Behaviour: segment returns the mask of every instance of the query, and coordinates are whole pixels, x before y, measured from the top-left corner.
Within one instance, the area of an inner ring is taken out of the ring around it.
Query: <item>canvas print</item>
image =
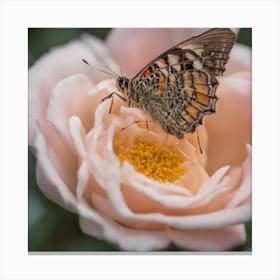
[[[28,32],[28,57],[29,61],[28,108],[29,151],[28,252],[60,251],[91,252],[214,252],[251,252],[252,189],[251,180],[252,121],[251,112],[251,28],[214,27],[209,28],[30,28]]]

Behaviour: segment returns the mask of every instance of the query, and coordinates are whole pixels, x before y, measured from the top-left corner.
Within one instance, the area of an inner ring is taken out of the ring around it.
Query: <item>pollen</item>
[[[135,140],[133,144],[129,145],[125,142],[116,137],[114,140],[115,151],[122,165],[124,160],[133,165],[136,171],[140,172],[148,177],[161,182],[172,182],[176,181],[179,177],[187,173],[187,171],[183,165],[185,158],[177,151],[175,146],[164,147],[160,144],[144,138],[139,138]]]

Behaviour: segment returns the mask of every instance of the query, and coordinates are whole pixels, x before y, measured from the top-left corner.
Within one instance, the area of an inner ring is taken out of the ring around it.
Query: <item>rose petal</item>
[[[251,143],[251,82],[246,79],[240,78],[236,76],[229,76],[221,81],[217,91],[217,95],[219,98],[217,112],[205,119],[205,124],[207,129],[209,138],[207,170],[210,174],[215,170],[227,164],[230,165],[240,165],[246,157],[246,144]]]
[[[84,192],[87,186],[88,181],[90,176],[88,165],[86,161],[83,161],[80,166],[77,173],[77,180],[76,195],[78,199],[81,199]]]
[[[151,212],[142,214],[132,212],[127,206],[125,201],[122,196],[120,192],[112,188],[112,189],[108,194],[108,199],[102,200],[103,202],[99,204],[99,211],[109,214],[106,209],[114,209],[109,212],[114,213],[114,217],[120,217],[127,225],[131,225],[135,226],[137,223],[142,222],[154,224],[165,224],[177,229],[187,230],[194,229],[211,229],[222,228],[233,225],[243,223],[249,220],[251,216],[251,209],[250,205],[245,205],[237,207],[233,209],[222,209],[218,211],[211,213],[192,215],[180,216],[176,215],[172,216],[167,216],[164,214]]]
[[[80,115],[84,122],[85,126],[92,126],[93,120],[93,111],[91,115],[91,110],[87,110],[87,117],[83,111],[83,105],[89,105],[89,99],[82,95],[87,95],[88,90],[92,85],[89,80],[85,77],[81,75],[75,75],[60,81],[55,87],[51,96],[50,101],[48,107],[46,118],[54,127],[59,135],[65,143],[69,146],[73,153],[75,153],[75,151],[71,137],[69,133],[68,124],[69,118],[73,115]],[[50,142],[49,145],[56,145],[56,142]],[[81,95],[81,98],[78,96]]]
[[[127,218],[120,215],[115,211],[115,209],[108,199],[104,198],[101,196],[97,194],[92,194],[91,201],[91,202],[93,206],[97,211],[105,216],[111,220],[116,221],[121,224],[133,229],[138,229],[143,230],[141,229],[150,230],[164,230],[166,226],[164,224],[156,222],[151,222],[143,220],[137,219],[127,219]]]
[[[53,165],[48,155],[49,151],[47,149],[46,142],[42,134],[38,133],[37,132],[37,136],[35,140],[37,162],[36,167],[36,176],[38,185],[41,190],[50,200],[54,201],[63,207],[71,211],[76,212],[76,204],[77,202],[73,194],[69,189],[69,186],[67,186],[58,174],[56,169]]]
[[[79,158],[80,165],[77,174],[77,181],[76,194],[78,199],[80,199],[87,185],[89,178],[90,173],[89,172],[88,164],[87,160],[87,156],[84,143],[83,140],[85,137],[85,131],[81,125],[80,119],[78,117],[74,116],[70,118],[69,123],[69,131],[73,141],[75,149]]]
[[[246,240],[246,233],[244,225],[239,225],[235,226],[227,227],[222,229],[204,230],[182,231],[168,229],[168,233],[171,239],[175,244],[179,246],[190,250],[211,251],[218,251],[231,249],[232,247],[239,246],[244,244]]]
[[[140,210],[138,210],[144,208],[148,212],[147,198],[150,198],[156,205],[155,209],[158,209],[158,212],[160,212],[160,208],[158,205],[158,203],[163,206],[169,208],[186,208],[191,206],[206,199],[210,199],[216,193],[210,192],[201,191],[196,195],[188,196],[184,193],[178,194],[175,193],[173,188],[178,187],[176,186],[172,187],[172,184],[164,183],[153,182],[152,180],[149,180],[149,184],[143,184],[142,180],[139,181],[137,173],[135,172],[129,164],[125,163],[124,162],[122,170],[124,173],[127,180],[126,185],[133,189],[137,192],[137,196],[133,191],[129,198],[126,198],[126,200],[129,204],[133,205],[133,209],[138,209],[137,211],[144,212]],[[228,167],[226,167],[216,172],[212,177],[205,181],[203,185],[203,189],[212,188],[216,187],[216,186],[221,179],[223,175],[227,171]],[[169,187],[170,191],[173,190],[172,195],[171,193],[159,192],[157,185],[162,186]],[[140,192],[146,196],[145,203],[139,199]],[[126,196],[126,193],[123,194]],[[139,201],[139,203],[136,202]]]
[[[84,128],[81,123],[80,119],[76,116],[73,116],[69,118],[69,133],[73,142],[75,150],[82,161],[83,160],[87,158],[87,154],[84,141],[86,136],[86,132]]]
[[[251,146],[247,144],[247,148],[248,154],[247,158],[243,164],[243,180],[241,185],[238,189],[233,197],[227,206],[227,207],[231,208],[241,204],[242,202],[246,202],[247,199],[251,197],[251,185],[252,187],[251,180]]]
[[[230,57],[228,62],[226,68],[225,76],[232,75],[233,73],[244,72],[251,72],[252,58],[252,52],[250,47],[241,44],[235,43],[232,50],[230,54]]]
[[[91,82],[87,77],[83,75],[77,74],[64,79],[58,82],[54,89],[49,102],[46,118],[52,123],[64,141],[69,142],[68,121],[69,117],[74,115],[79,116],[82,122],[84,127],[88,130],[92,127],[93,123],[95,105],[102,101],[98,95],[89,95],[88,93],[93,86]]]
[[[159,231],[151,231],[137,230],[131,229],[124,227],[119,224],[109,220],[92,210],[92,208],[87,207],[83,204],[79,204],[80,226],[83,232],[90,235],[96,236],[114,243],[118,244],[119,247],[124,250],[139,251],[156,250],[161,249],[167,246],[170,242],[165,232]]]

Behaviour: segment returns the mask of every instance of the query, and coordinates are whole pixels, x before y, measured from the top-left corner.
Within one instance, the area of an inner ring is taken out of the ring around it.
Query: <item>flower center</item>
[[[118,157],[121,162],[126,161],[133,165],[136,170],[153,179],[163,182],[172,182],[176,180],[181,176],[187,173],[187,170],[184,168],[183,163],[185,159],[175,148],[174,146],[164,147],[148,139],[142,138],[136,139],[132,145],[127,145],[127,143],[121,141],[117,136],[114,140],[115,151]]]

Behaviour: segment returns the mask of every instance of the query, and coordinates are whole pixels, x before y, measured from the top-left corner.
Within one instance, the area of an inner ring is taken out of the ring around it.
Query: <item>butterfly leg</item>
[[[111,102],[109,112],[110,115],[112,109],[113,103],[113,95],[116,95],[121,99],[126,102],[127,102],[127,99],[119,94],[115,92],[112,92],[112,93],[108,95],[101,100],[101,102],[105,102],[104,101],[111,98]]]
[[[197,139],[200,151],[201,154],[203,154],[203,150],[202,150],[199,138],[198,131],[196,131]]]
[[[112,92],[112,93],[108,95],[100,101],[103,102],[104,102],[104,101],[113,97],[113,95],[116,95],[121,99],[126,102],[127,102],[127,99],[119,94],[115,92]]]
[[[121,131],[123,131],[133,125],[136,124],[145,122],[146,124],[146,128],[149,129],[148,124],[148,122],[154,122],[152,121],[148,121],[147,119],[144,121],[142,121],[138,120],[140,121],[135,121],[130,124],[127,126],[122,128]]]
[[[109,114],[111,114],[111,112],[113,105],[113,95],[111,98],[111,102],[109,110]]]
[[[146,118],[146,125],[147,131],[149,129],[148,122]]]

